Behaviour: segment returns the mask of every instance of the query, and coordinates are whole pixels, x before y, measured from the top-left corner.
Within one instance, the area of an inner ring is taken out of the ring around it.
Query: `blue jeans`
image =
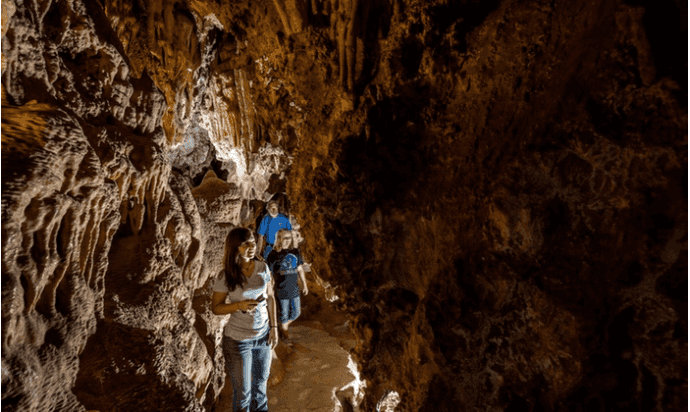
[[[271,358],[271,348],[268,342],[269,331],[266,334],[256,339],[251,339],[240,341],[224,336],[223,343],[223,349],[226,362],[226,370],[230,374],[233,386],[233,412],[268,411],[267,384],[270,372]]]
[[[297,319],[300,314],[300,296],[290,299],[278,299],[279,319],[280,323],[284,324],[290,321]]]

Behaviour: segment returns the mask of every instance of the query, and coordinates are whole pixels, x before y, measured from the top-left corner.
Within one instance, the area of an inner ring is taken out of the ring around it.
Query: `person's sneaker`
[[[280,328],[279,329],[280,338],[283,340],[288,340],[289,338],[289,334],[287,330]]]

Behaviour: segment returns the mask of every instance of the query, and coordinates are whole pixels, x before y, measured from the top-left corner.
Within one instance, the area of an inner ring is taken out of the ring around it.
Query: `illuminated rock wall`
[[[252,110],[247,101],[238,115],[239,132],[222,134],[214,124],[205,133],[215,140],[191,143],[206,147],[228,172],[231,181],[193,181],[200,172],[206,172],[213,159],[183,159],[172,137],[183,136],[195,125],[190,120],[201,111],[189,92],[169,94],[192,84],[186,68],[205,70],[209,55],[195,50],[197,38],[205,39],[205,25],[198,32],[193,22],[175,14],[176,29],[164,33],[192,48],[178,49],[178,43],[163,44],[154,56],[167,64],[156,64],[137,51],[142,42],[132,19],[117,19],[97,2],[61,1],[36,3],[5,1],[3,7],[2,171],[3,301],[2,357],[3,407],[13,410],[200,410],[216,401],[225,377],[218,341],[221,330],[220,320],[208,312],[208,280],[219,272],[224,238],[231,226],[256,218],[249,200],[267,198],[271,173],[281,173],[290,161],[282,151],[253,141],[245,123]],[[220,119],[230,114],[210,108],[201,114]],[[201,82],[197,90],[210,90],[209,84]]]

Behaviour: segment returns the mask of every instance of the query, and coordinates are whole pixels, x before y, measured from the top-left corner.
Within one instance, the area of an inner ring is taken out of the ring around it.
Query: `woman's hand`
[[[271,327],[270,330],[269,335],[268,342],[271,348],[271,349],[275,349],[279,341],[279,337],[278,330],[276,327]]]
[[[302,294],[306,296],[307,295],[309,291],[306,282],[300,282],[300,289]]]
[[[309,293],[308,288],[303,268],[302,269],[302,265],[298,267],[298,285],[302,294],[306,296]]]
[[[259,303],[255,300],[245,300],[236,303],[236,304],[240,311],[246,312],[253,311]]]

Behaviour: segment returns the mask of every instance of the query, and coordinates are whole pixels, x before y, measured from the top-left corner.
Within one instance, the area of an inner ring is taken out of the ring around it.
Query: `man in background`
[[[292,230],[291,224],[288,218],[284,215],[279,213],[279,209],[278,202],[273,200],[268,203],[266,207],[268,214],[262,219],[258,229],[259,241],[259,251],[265,245],[262,255],[265,260],[272,249],[275,242],[276,234],[280,229]]]

